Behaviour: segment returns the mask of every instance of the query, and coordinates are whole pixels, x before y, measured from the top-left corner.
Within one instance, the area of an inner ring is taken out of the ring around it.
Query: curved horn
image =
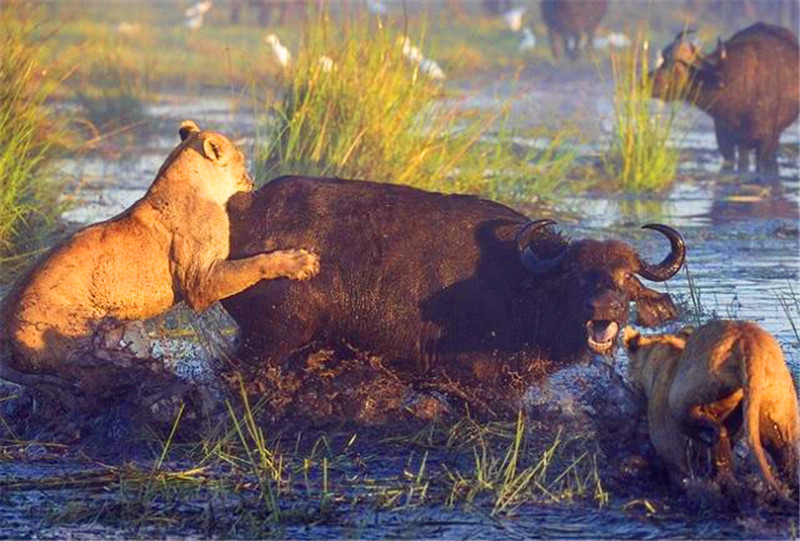
[[[685,261],[686,251],[684,240],[678,231],[666,225],[653,223],[642,226],[642,229],[649,229],[657,231],[664,235],[669,239],[671,246],[671,251],[659,265],[652,265],[640,259],[639,262],[640,267],[637,273],[646,279],[651,281],[660,282],[667,280],[677,273],[680,269]]]
[[[528,246],[533,236],[540,230],[548,226],[556,225],[556,221],[549,219],[540,219],[538,220],[533,220],[529,221],[520,227],[515,237],[515,242],[519,250],[522,251]]]
[[[529,221],[520,228],[515,237],[515,242],[520,253],[520,259],[524,267],[535,276],[542,276],[547,274],[558,268],[564,256],[565,252],[563,252],[553,258],[544,260],[538,258],[529,246],[531,240],[539,230],[549,226],[556,225],[555,221],[548,219],[539,219],[541,220]]]

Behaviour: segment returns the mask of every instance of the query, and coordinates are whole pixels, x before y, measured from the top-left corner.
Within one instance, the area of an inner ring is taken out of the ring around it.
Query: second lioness
[[[687,462],[687,438],[694,438],[712,444],[717,475],[730,476],[733,471],[731,441],[737,437],[743,422],[747,441],[768,484],[780,494],[779,488],[771,471],[762,444],[767,449],[783,479],[797,489],[798,439],[800,435],[800,418],[795,387],[778,343],[771,335],[752,322],[716,320],[695,329],[687,326],[678,333],[644,336],[626,327],[624,343],[629,354],[631,381],[647,396],[647,410],[650,438],[658,454],[667,464],[673,474],[686,475],[691,467]]]
[[[80,230],[53,249],[19,283],[3,304],[3,352],[0,376],[45,391],[56,400],[71,402],[73,398],[95,399],[115,393],[123,374],[129,374],[139,367],[122,353],[97,355],[99,329],[119,328],[122,322],[153,317],[182,300],[199,312],[214,302],[237,293],[263,279],[283,278],[306,279],[318,272],[318,257],[303,250],[280,250],[229,261],[229,223],[225,205],[234,192],[253,190],[242,152],[222,134],[201,130],[194,121],[184,121],[179,128],[181,142],[169,155],[146,194],[118,216]]]

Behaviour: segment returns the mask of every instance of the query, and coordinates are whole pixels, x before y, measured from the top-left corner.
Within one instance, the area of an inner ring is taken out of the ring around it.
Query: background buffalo
[[[541,0],[541,14],[547,27],[551,50],[554,58],[558,59],[560,55],[560,49],[563,48],[569,58],[575,60],[579,57],[581,48],[593,49],[594,32],[606,13],[608,5],[607,0]]]
[[[676,316],[670,296],[645,288],[634,275],[657,281],[667,280],[680,269],[686,252],[680,234],[663,225],[648,225],[669,237],[672,250],[660,265],[645,263],[629,245],[618,241],[579,240],[571,242],[552,230],[550,220],[529,221],[525,216],[505,206],[471,196],[438,194],[398,185],[324,178],[283,177],[231,203],[232,258],[290,245],[316,251],[321,257],[321,274],[306,283],[264,282],[222,303],[243,329],[243,357],[280,366],[295,350],[312,341],[344,341],[359,348],[380,353],[386,365],[408,373],[425,373],[436,368],[461,377],[489,382],[505,368],[538,376],[552,363],[575,361],[591,351],[604,354],[612,352],[620,328],[627,321],[629,302],[637,303],[640,322],[651,327]]]
[[[662,51],[663,62],[653,74],[653,96],[671,100],[682,94],[676,90],[690,81],[696,86],[688,95],[690,100],[713,117],[718,147],[724,159],[724,169],[732,169],[738,150],[738,170],[745,173],[749,167],[749,154],[754,149],[756,153],[756,165],[759,172],[778,173],[776,154],[780,136],[784,129],[797,119],[800,105],[800,55],[797,36],[787,28],[763,23],[757,23],[736,33],[725,43],[720,42],[713,53],[706,55],[682,33]]]

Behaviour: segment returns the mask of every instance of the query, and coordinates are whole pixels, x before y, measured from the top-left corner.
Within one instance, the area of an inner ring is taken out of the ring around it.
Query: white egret
[[[276,59],[279,64],[284,67],[288,67],[292,60],[292,56],[289,50],[283,45],[275,34],[270,34],[263,39],[265,43],[269,44]]]
[[[510,10],[502,14],[502,18],[512,32],[519,32],[522,27],[523,17],[527,11],[527,7],[521,6]]]
[[[523,37],[519,45],[519,51],[521,52],[531,50],[535,48],[536,44],[536,37],[532,30],[529,26],[526,26],[522,29]]]

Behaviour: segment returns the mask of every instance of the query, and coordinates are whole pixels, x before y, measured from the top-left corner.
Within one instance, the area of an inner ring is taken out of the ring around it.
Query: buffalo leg
[[[738,151],[738,157],[737,168],[739,175],[745,175],[749,172],[750,166],[750,157],[751,149],[740,144],[736,147]]]
[[[251,5],[252,5],[257,9],[258,13],[258,21],[260,26],[265,27],[269,25],[271,17],[271,11],[272,7],[268,1],[262,0],[257,0],[255,1],[251,1]]]
[[[266,331],[262,330],[243,329],[241,344],[237,354],[248,364],[258,364],[275,367],[286,367],[287,363],[294,352],[311,342],[315,334],[315,328],[307,324],[302,316],[295,314],[291,316],[280,318],[269,318],[269,324]]]
[[[276,367],[285,366],[294,351],[306,345],[313,339],[319,328],[320,307],[307,300],[308,293],[297,292],[305,285],[276,282],[259,285],[260,292],[256,295],[244,294],[227,300],[223,305],[230,311],[250,314],[249,318],[239,321],[242,339],[236,356],[248,365],[263,364]],[[292,309],[285,314],[282,307],[288,307]]]
[[[560,44],[559,42],[560,36],[558,36],[554,30],[548,28],[548,37],[553,58],[556,61],[558,61],[560,56]]]
[[[767,140],[763,140],[759,142],[756,148],[756,158],[757,162],[756,166],[759,173],[770,174],[778,174],[777,155],[777,151],[779,142],[777,138]]]
[[[723,158],[722,172],[732,172],[733,170],[735,158],[735,142],[730,130],[720,122],[715,121],[715,132],[719,150]]]
[[[562,34],[562,41],[568,58],[572,61],[576,61],[578,56],[580,36],[570,36],[566,34]]]
[[[243,0],[233,0],[230,4],[230,24],[239,24]]]
[[[586,47],[587,56],[594,57],[595,53],[594,44],[594,30],[588,30],[586,36],[586,43],[585,47]]]

